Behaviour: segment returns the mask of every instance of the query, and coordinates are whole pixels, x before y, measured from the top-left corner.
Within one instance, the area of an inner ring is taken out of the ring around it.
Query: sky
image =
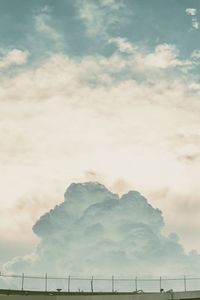
[[[0,0],[0,183],[0,267],[16,256],[22,256],[32,251],[39,243],[39,237],[32,232],[32,227],[42,215],[63,201],[63,196],[68,186],[74,182],[98,181],[103,184],[111,191],[120,195],[132,190],[138,191],[147,198],[149,203],[162,211],[165,225],[162,229],[163,235],[176,232],[186,253],[194,249],[200,251],[199,231],[200,223],[198,216],[200,191],[199,181],[200,175],[200,125],[199,121],[200,105],[200,78],[199,74],[200,54],[200,4],[198,0],[54,0]]]

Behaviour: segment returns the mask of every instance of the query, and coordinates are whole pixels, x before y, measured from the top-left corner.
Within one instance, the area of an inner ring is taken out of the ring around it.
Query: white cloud
[[[116,37],[118,38],[112,38],[108,40],[108,43],[112,43],[116,44],[116,45],[120,52],[125,53],[132,53],[136,50],[136,46],[135,48],[126,38]]]
[[[175,45],[165,44],[161,44],[156,47],[154,52],[147,54],[142,54],[138,53],[138,55],[136,58],[136,60],[141,67],[153,69],[166,69],[187,64],[189,63],[187,63],[178,59],[178,51]]]
[[[171,234],[165,237],[161,232],[164,226],[164,223],[161,211],[152,207],[142,195],[135,191],[131,191],[121,196],[112,193],[103,186],[95,182],[96,183],[73,184],[66,190],[64,202],[52,209],[41,217],[33,227],[33,231],[40,238],[40,242],[35,252],[30,255],[20,258],[16,258],[5,265],[6,270],[17,273],[22,272],[37,274],[41,274],[47,271],[49,274],[58,275],[66,274],[77,275],[87,275],[91,274],[100,275],[118,274],[127,275],[139,274],[145,276],[146,274],[151,275],[165,274],[173,276],[181,274],[193,274],[197,275],[199,271],[199,256],[197,253],[192,262],[190,256],[185,255],[182,247],[179,242],[176,234]]]
[[[199,23],[195,17],[192,21],[192,27],[195,29],[199,29]]]
[[[186,11],[187,15],[191,16],[192,18],[192,28],[197,29],[199,29],[199,22],[197,16],[197,9],[193,8],[187,8]]]
[[[196,16],[197,13],[197,9],[193,8],[187,8],[186,11],[187,14],[191,16]]]
[[[66,185],[72,181],[85,180],[88,169],[101,175],[102,182],[110,186],[120,177],[132,186],[148,195],[153,190],[158,190],[165,186],[177,195],[190,194],[197,200],[200,194],[199,185],[199,176],[200,164],[198,158],[193,161],[185,158],[191,156],[190,143],[198,149],[197,138],[189,140],[187,136],[199,135],[200,92],[197,83],[191,79],[189,73],[183,75],[178,71],[170,74],[166,73],[176,65],[180,66],[186,62],[181,61],[175,48],[165,45],[160,45],[150,53],[140,53],[140,61],[137,53],[123,56],[118,52],[107,58],[103,56],[91,56],[76,60],[60,54],[54,54],[39,65],[18,71],[11,76],[5,75],[0,78],[0,98],[1,104],[0,121],[0,185],[1,198],[5,200],[1,205],[2,209],[1,235],[2,241],[4,235],[15,236],[25,239],[22,228],[27,228],[27,239],[32,239],[30,229],[38,214],[46,210],[46,206],[39,202],[40,209],[30,218],[28,214],[15,213],[15,221],[10,214],[11,207],[22,198],[35,199],[52,199],[50,204],[58,202]],[[157,200],[156,207],[162,206],[167,224],[170,216],[165,209],[170,201],[175,203],[172,196],[165,201]],[[184,242],[189,249],[192,243],[184,236]],[[178,135],[183,135],[181,146],[177,141]],[[180,222],[186,227],[187,221],[184,217]],[[6,230],[8,222],[12,229],[8,234]],[[12,215],[19,210],[14,206]],[[193,243],[197,245],[198,239],[194,237]],[[176,231],[176,223],[172,223]],[[156,54],[159,59],[156,63]],[[198,237],[199,226],[196,232]]]
[[[6,69],[12,66],[22,65],[26,63],[28,59],[29,55],[29,53],[28,51],[24,51],[17,49],[13,49],[6,52],[5,50],[1,50],[1,54],[4,54],[0,56],[0,69]]]

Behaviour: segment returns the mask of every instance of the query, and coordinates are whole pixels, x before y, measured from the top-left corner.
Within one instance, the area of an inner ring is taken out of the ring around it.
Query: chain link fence
[[[0,289],[7,289],[41,291],[52,291],[75,292],[110,292],[114,293],[121,292],[161,292],[173,290],[174,291],[183,291],[200,290],[200,278],[195,277],[183,276],[178,278],[162,277],[153,277],[149,278],[135,277],[129,277],[105,276],[99,277],[95,276],[87,277],[70,276],[62,277],[52,276],[45,274],[42,276],[30,276],[23,274],[20,275],[0,273]]]

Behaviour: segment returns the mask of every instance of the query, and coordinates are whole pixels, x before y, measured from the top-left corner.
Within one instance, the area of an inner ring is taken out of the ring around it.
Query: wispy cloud
[[[92,36],[99,36],[106,37],[110,34],[107,33],[114,28],[118,27],[120,23],[128,21],[123,14],[124,10],[123,10],[125,5],[124,1],[120,0],[116,1],[116,0],[90,1],[92,0],[85,0],[81,1],[77,1],[77,5],[79,13],[80,18],[84,23],[88,34]]]
[[[63,38],[61,34],[56,30],[54,26],[52,26],[51,9],[47,6],[45,6],[41,8],[39,13],[35,14],[34,18],[35,26],[36,31],[42,35],[44,39],[52,41],[55,45],[55,49],[58,50],[62,48],[63,44]]]

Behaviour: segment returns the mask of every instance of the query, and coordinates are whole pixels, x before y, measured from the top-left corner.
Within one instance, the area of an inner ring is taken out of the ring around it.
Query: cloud
[[[1,150],[0,157],[0,193],[5,200],[1,205],[4,209],[1,218],[1,237],[7,233],[6,229],[9,223],[9,235],[30,239],[34,239],[31,233],[31,223],[35,221],[39,213],[44,212],[46,199],[52,199],[52,195],[57,195],[50,203],[56,203],[66,185],[73,181],[98,180],[120,193],[127,191],[125,182],[148,195],[151,191],[165,186],[176,194],[189,193],[199,199],[199,179],[200,162],[196,155],[199,144],[197,137],[199,135],[200,89],[197,80],[189,73],[183,73],[182,69],[186,62],[179,57],[177,49],[164,43],[151,50],[136,51],[132,54],[126,55],[117,51],[110,56],[96,55],[77,58],[58,53],[49,56],[39,63],[2,76],[0,80],[0,100],[1,104],[0,143]],[[14,203],[19,203],[23,199],[26,213],[20,214]],[[165,214],[166,201],[173,202],[173,196],[163,203],[161,197],[156,205],[162,207]],[[194,161],[186,158],[191,154],[190,143],[193,147]],[[192,243],[184,236],[183,242],[190,248]],[[15,220],[9,212],[12,204],[14,208]],[[187,225],[187,220],[181,218],[182,226]],[[168,220],[172,221],[167,213],[166,221],[169,227]],[[194,238],[194,242],[196,246],[198,239]],[[121,183],[115,184],[120,177]],[[180,143],[178,136],[182,136]]]
[[[164,69],[173,68],[177,66],[184,66],[192,63],[182,61],[178,59],[178,55],[179,55],[178,51],[175,45],[168,44],[163,44],[157,45],[154,52],[144,55],[146,54],[140,54],[136,57],[136,61],[141,67],[153,69]]]
[[[186,11],[187,15],[191,16],[192,18],[192,27],[197,30],[198,28],[199,30],[199,22],[197,16],[197,9],[193,8],[187,8]]]
[[[187,14],[191,16],[196,16],[197,13],[197,9],[193,8],[187,8],[186,11]]]
[[[121,195],[128,192],[130,188],[130,184],[123,179],[122,177],[121,179],[117,179],[113,184],[112,183],[111,190]]]
[[[125,38],[118,37],[116,38],[112,38],[108,40],[108,43],[115,43],[119,51],[114,52],[111,56],[105,59],[103,56],[98,55],[98,61],[93,59],[95,57],[85,57],[83,65],[90,68],[94,68],[93,76],[93,80],[95,80],[97,73],[99,77],[101,71],[104,76],[105,80],[104,82],[108,82],[110,85],[109,77],[106,77],[106,75],[112,75],[112,78],[117,78],[116,74],[126,74],[126,78],[127,77],[131,78],[131,76],[137,77],[139,73],[143,76],[149,76],[149,71],[153,76],[153,73],[177,68],[179,72],[184,72],[196,66],[196,63],[193,59],[189,60],[184,60],[180,59],[179,55],[179,51],[175,45],[167,44],[166,43],[157,45],[154,50],[150,51],[147,49],[140,50],[138,46],[133,44]],[[86,81],[89,75],[85,74]],[[128,56],[123,55],[124,53],[129,54]],[[122,80],[120,75],[120,80]]]
[[[200,50],[197,49],[193,51],[191,57],[194,59],[199,59],[200,57]]]
[[[19,66],[25,64],[26,64],[27,61],[30,54],[28,51],[24,51],[19,49],[14,49],[7,51],[1,49],[0,56],[0,69],[4,70],[12,66]]]
[[[192,162],[194,162],[200,159],[200,157],[199,148],[194,144],[189,144],[187,145],[180,150],[179,155],[180,159],[182,159]]]
[[[112,38],[108,40],[108,43],[112,43],[116,44],[117,48],[123,53],[133,53],[135,51],[135,47],[133,47],[133,45],[125,38],[118,37],[116,38]]]
[[[166,225],[163,229],[164,234],[168,234],[172,231],[178,232],[180,240],[184,246],[185,251],[189,253],[195,249],[199,249],[199,244],[198,239],[196,235],[196,228],[199,228],[200,224],[199,219],[197,215],[199,210],[199,201],[198,201],[200,194],[195,188],[195,191],[187,191],[190,184],[187,179],[183,184],[187,186],[184,192],[176,192],[164,185],[159,191],[158,189],[149,193],[148,192],[148,197],[153,205],[159,205],[159,207],[163,212],[165,220]],[[182,220],[187,219],[187,222],[183,223]],[[181,171],[184,173],[184,169]]]
[[[31,252],[34,246],[34,243],[28,243],[26,239],[25,241],[19,240],[19,236],[12,239],[12,240],[8,238],[2,238],[2,236],[1,235],[0,250],[1,248],[0,267],[1,271],[2,269],[3,264],[14,257],[22,255],[26,255],[27,252]]]
[[[192,22],[192,27],[195,29],[199,29],[199,22],[195,19],[193,19]]]
[[[127,21],[124,14],[124,1],[118,0],[119,1],[113,0],[94,1],[88,0],[84,0],[82,1],[77,1],[77,6],[79,13],[80,18],[84,23],[86,27],[87,34],[91,36],[98,36],[105,37],[109,35],[108,32],[115,28],[120,24]]]
[[[46,6],[45,6],[43,7],[42,7],[39,13],[35,14],[34,19],[35,27],[36,31],[42,35],[46,40],[49,40],[54,43],[54,48],[58,50],[62,49],[63,45],[63,37],[55,28],[52,24],[51,11],[50,7]]]
[[[40,242],[35,252],[24,257],[16,258],[9,262],[4,266],[5,270],[11,272],[19,273],[23,272],[35,274],[43,274],[47,271],[49,274],[58,275],[66,274],[77,275],[107,275],[111,274],[134,275],[168,275],[173,276],[181,274],[198,274],[199,270],[199,255],[192,256],[184,254],[183,248],[179,242],[176,234],[171,234],[167,236],[162,234],[164,223],[161,211],[152,207],[144,197],[138,191],[130,191],[120,197],[118,195],[111,192],[102,185],[95,182],[88,183],[74,183],[69,186],[65,193],[65,197],[64,202],[56,206],[38,220],[33,227],[34,233],[40,238]]]

